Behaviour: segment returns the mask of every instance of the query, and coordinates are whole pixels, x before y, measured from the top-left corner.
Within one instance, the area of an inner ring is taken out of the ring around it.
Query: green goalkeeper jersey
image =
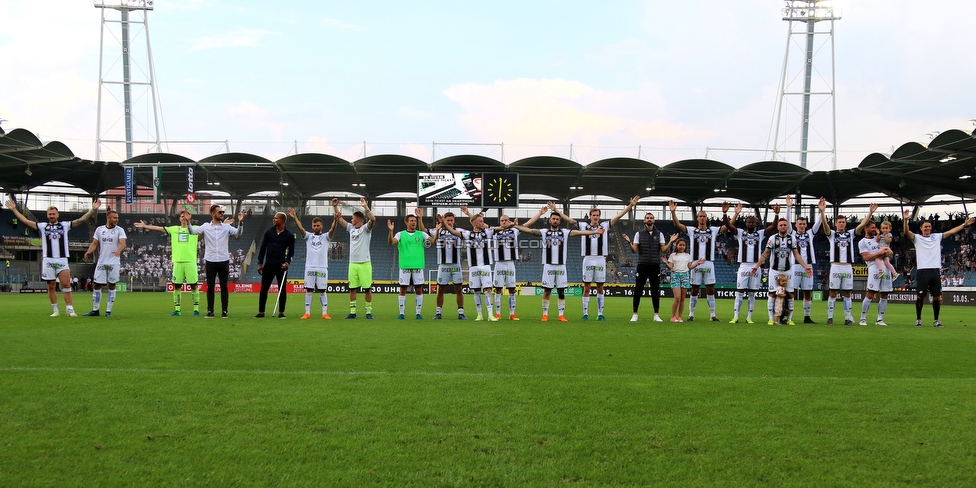
[[[198,241],[198,235],[190,234],[187,228],[179,226],[169,226],[164,229],[171,236],[172,258],[173,263],[196,263],[197,259]]]
[[[418,231],[411,233],[405,230],[396,233],[395,237],[398,242],[398,249],[399,253],[398,260],[400,269],[423,269],[425,266],[424,244],[426,235],[422,232]]]

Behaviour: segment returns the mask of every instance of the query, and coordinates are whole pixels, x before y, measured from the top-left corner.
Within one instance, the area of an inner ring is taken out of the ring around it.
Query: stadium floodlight
[[[94,0],[94,6],[97,8],[104,8],[121,9],[123,8],[131,10],[153,10],[154,0]]]

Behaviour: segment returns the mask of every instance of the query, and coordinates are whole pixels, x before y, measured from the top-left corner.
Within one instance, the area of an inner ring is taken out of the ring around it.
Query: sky
[[[458,154],[481,154],[510,163],[531,155],[557,155],[586,164],[609,157],[638,157],[657,164],[706,157],[736,165],[769,159],[778,90],[789,38],[781,1],[646,0],[576,1],[310,1],[272,2],[204,0],[157,0],[149,16],[149,32],[166,141],[228,141],[168,144],[166,150],[198,159],[227,150],[254,153],[273,160],[298,152],[321,152],[351,160],[375,154],[405,154],[427,161]],[[834,34],[838,168],[854,167],[871,152],[888,153],[907,141],[928,142],[926,133],[958,128],[972,133],[976,110],[976,63],[971,52],[971,19],[976,18],[976,2],[949,1],[851,0],[834,2],[841,12]],[[89,0],[0,0],[0,117],[3,129],[26,128],[45,141],[62,140],[79,158],[96,159],[101,11]],[[102,116],[105,135],[121,133],[119,92],[103,91]],[[815,99],[813,145],[830,139],[829,105]],[[121,47],[111,31],[105,38],[104,72],[118,80]],[[830,79],[830,45],[818,37],[814,88]],[[144,30],[135,27],[132,52],[134,80],[146,71]],[[150,96],[137,94],[136,118],[147,119]],[[126,158],[119,147],[105,147],[100,159],[118,161]],[[829,158],[811,158],[810,170],[831,170]],[[783,120],[798,120],[795,105],[787,104]],[[790,61],[802,59],[798,44],[791,44]],[[786,130],[783,140],[796,140],[795,128]],[[793,66],[786,78],[795,83]]]

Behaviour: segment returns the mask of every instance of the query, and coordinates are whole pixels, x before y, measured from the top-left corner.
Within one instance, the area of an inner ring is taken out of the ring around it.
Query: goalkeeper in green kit
[[[193,302],[193,316],[199,316],[200,291],[198,287],[198,270],[197,265],[198,235],[190,234],[188,228],[191,218],[190,211],[184,210],[180,214],[180,225],[163,227],[146,224],[142,221],[134,223],[135,227],[161,232],[170,236],[172,253],[174,296],[173,294],[174,310],[170,316],[181,316],[181,305],[182,285],[184,281],[190,286]]]

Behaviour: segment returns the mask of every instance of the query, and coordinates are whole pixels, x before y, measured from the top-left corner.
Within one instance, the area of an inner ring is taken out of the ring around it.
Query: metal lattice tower
[[[840,13],[828,0],[786,0],[782,12],[784,21],[789,23],[786,51],[782,70],[775,117],[775,135],[772,151],[774,160],[794,161],[798,160],[801,167],[807,168],[810,158],[815,165],[830,158],[831,169],[836,169],[837,162],[836,139],[835,65],[834,46],[834,23],[841,18]],[[798,51],[803,57],[790,56],[792,51]]]
[[[154,0],[94,0],[94,7],[101,9],[101,28],[99,62],[99,86],[96,131],[96,159],[101,160],[105,151],[108,158],[123,158],[122,147],[124,143],[124,159],[133,157],[133,145],[141,145],[145,152],[157,152],[163,150],[160,146],[160,109],[149,36],[148,14],[153,8]],[[106,57],[106,39],[110,44],[115,40],[119,48],[118,55],[112,54]],[[103,98],[110,102],[103,106]]]

